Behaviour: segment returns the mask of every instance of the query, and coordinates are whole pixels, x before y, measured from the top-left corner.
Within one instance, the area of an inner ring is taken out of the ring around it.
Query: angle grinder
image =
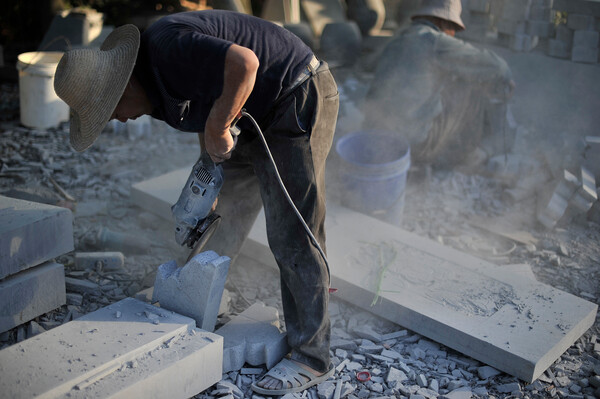
[[[171,207],[176,223],[175,233],[177,244],[185,245],[192,249],[186,263],[197,254],[201,252],[205,245],[217,229],[222,218],[214,212],[213,205],[219,193],[224,181],[223,170],[221,164],[215,164],[207,152],[203,151],[200,157],[194,166],[176,204]],[[322,257],[329,273],[329,265],[326,255],[290,196],[283,182],[262,130],[254,118],[242,108],[229,129],[234,139],[234,148],[241,130],[235,125],[242,116],[250,120],[261,140],[271,164],[279,185],[287,201],[291,206],[311,241]],[[335,292],[336,289],[329,288],[330,292]]]
[[[213,162],[208,152],[202,151],[201,155],[194,165],[177,201],[171,208],[176,223],[175,232],[175,239],[178,244],[192,249],[186,262],[199,253],[218,228],[221,221],[221,216],[215,213],[213,207],[224,181],[224,174],[222,166]],[[230,132],[234,139],[234,148],[241,130],[235,125],[241,117],[241,113],[233,122],[230,128]]]

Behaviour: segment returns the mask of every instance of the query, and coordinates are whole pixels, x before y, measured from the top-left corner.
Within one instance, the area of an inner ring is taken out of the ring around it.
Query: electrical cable
[[[325,254],[312,232],[294,203],[287,190],[283,182],[273,157],[271,153],[263,133],[255,119],[248,113],[244,110],[241,111],[242,116],[249,118],[256,130],[264,146],[268,156],[273,166],[277,180],[288,202],[293,209],[306,232],[309,236],[313,244],[317,249],[322,257],[326,265],[329,273],[329,264]]]

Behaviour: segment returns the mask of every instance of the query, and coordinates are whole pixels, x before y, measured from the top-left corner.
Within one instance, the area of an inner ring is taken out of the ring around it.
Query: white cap
[[[418,9],[412,13],[412,17],[425,16],[431,16],[450,21],[458,25],[460,28],[465,29],[465,26],[461,18],[462,5],[460,0],[422,0]]]

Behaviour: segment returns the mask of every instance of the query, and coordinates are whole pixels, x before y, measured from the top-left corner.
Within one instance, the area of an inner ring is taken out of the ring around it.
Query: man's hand
[[[229,130],[229,127],[225,128],[214,128],[209,126],[210,116],[207,122],[204,137],[204,143],[205,149],[215,163],[219,163],[229,159],[234,148],[234,140]]]

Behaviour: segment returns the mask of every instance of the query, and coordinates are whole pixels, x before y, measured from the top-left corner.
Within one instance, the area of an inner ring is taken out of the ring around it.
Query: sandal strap
[[[264,375],[279,380],[282,384],[282,388],[288,388],[288,383],[290,388],[301,387],[305,382],[303,376],[310,381],[316,377],[307,370],[300,366],[294,362],[284,358],[275,366]]]

